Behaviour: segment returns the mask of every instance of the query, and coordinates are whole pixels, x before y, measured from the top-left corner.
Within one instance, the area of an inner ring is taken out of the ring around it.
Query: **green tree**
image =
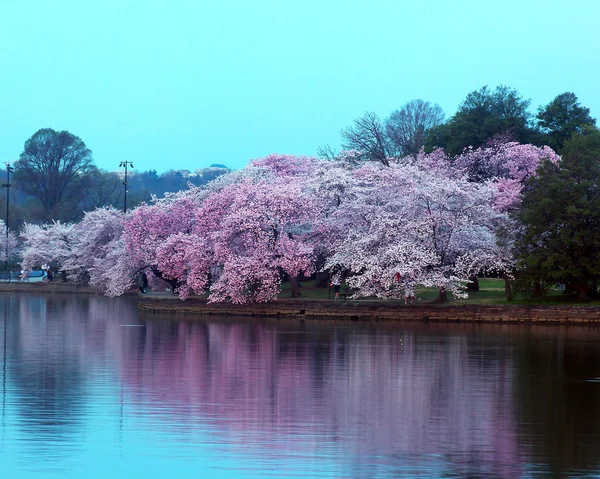
[[[578,299],[584,300],[590,290],[595,292],[595,286],[600,270],[600,132],[594,132],[588,135],[575,134],[564,146],[561,163],[555,165],[546,160],[538,170],[538,175],[530,180],[523,195],[523,203],[518,217],[524,227],[521,236],[516,242],[516,255],[523,280],[535,285],[546,283],[562,283],[577,291]]]
[[[112,206],[118,209],[122,208],[124,192],[123,187],[122,180],[117,173],[104,171],[94,167],[89,173],[90,183],[83,193],[81,206],[83,210],[88,211],[98,208]]]
[[[575,133],[581,133],[587,128],[593,128],[596,124],[596,120],[590,116],[590,109],[581,106],[576,95],[571,92],[566,92],[559,95],[555,98],[547,105],[538,109],[537,120],[539,128],[546,135],[546,143],[556,151],[560,151],[563,147],[565,142]]]
[[[539,144],[539,134],[532,125],[532,116],[529,112],[530,100],[524,98],[514,89],[504,86],[498,86],[494,91],[485,86],[468,94],[456,113],[448,122],[430,130],[426,142],[427,148],[441,147],[451,156],[461,154],[465,148],[470,146],[477,148],[486,144],[489,139],[499,135],[509,136],[512,140],[524,143]]]
[[[39,130],[25,142],[24,150],[15,164],[15,185],[24,192],[36,199],[41,207],[41,217],[36,219],[42,221],[47,221],[52,219],[71,220],[80,216],[82,212],[78,206],[81,202],[86,189],[90,184],[91,179],[90,174],[94,169],[91,152],[80,138],[66,131],[58,132],[49,128]]]

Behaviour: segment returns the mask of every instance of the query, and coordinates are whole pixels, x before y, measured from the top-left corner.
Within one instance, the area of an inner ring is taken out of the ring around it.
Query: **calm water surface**
[[[137,315],[133,300],[77,296],[1,294],[0,299],[0,333],[2,350],[0,448],[1,478],[42,477],[104,478],[167,477],[246,478],[281,477],[365,478],[432,477],[600,477],[600,330],[588,328],[414,324],[374,325],[305,322],[255,322],[240,320],[175,321],[161,315]]]

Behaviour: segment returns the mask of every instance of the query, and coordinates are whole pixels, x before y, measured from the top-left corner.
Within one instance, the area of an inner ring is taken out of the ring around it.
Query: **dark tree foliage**
[[[386,121],[386,133],[390,141],[394,147],[395,153],[405,156],[410,155],[416,155],[425,144],[426,135],[432,129],[442,124],[444,119],[444,113],[440,106],[420,99],[407,102],[401,109],[393,111]]]
[[[25,222],[46,222],[56,218],[65,221],[77,220],[82,217],[85,211],[90,211],[99,207],[112,206],[120,210],[123,206],[124,188],[122,176],[117,172],[111,172],[92,167],[86,177],[86,186],[77,198],[55,208],[54,212],[48,213],[39,199],[24,190],[21,183],[15,182],[16,188],[11,192],[10,205],[10,225],[12,230],[19,227]],[[161,197],[167,192],[174,192],[187,189],[189,185],[201,186],[230,171],[225,165],[211,165],[210,167],[199,169],[192,173],[187,170],[171,170],[159,175],[155,170],[129,173],[127,189],[127,204],[133,208],[143,202],[150,202],[153,196]],[[5,211],[6,205],[5,196],[0,195],[0,211]],[[0,169],[0,177],[6,177],[6,171]]]
[[[537,119],[539,128],[545,135],[546,139],[546,143],[556,151],[560,151],[563,147],[565,142],[575,133],[583,133],[586,128],[593,128],[596,124],[596,120],[590,116],[590,109],[581,106],[576,95],[571,92],[566,92],[559,95],[555,98],[547,105],[538,109]]]
[[[594,132],[588,135],[575,134],[564,146],[562,160],[558,166],[546,161],[538,170],[538,175],[530,180],[524,193],[522,207],[517,217],[524,226],[522,234],[516,243],[516,254],[523,281],[536,285],[547,283],[563,283],[577,292],[579,299],[584,299],[590,290],[595,291],[595,283],[600,272],[600,133]]]
[[[149,202],[153,195],[159,197],[163,196],[166,192],[174,192],[187,189],[189,185],[200,186],[205,184],[230,171],[230,169],[223,165],[211,165],[210,167],[197,170],[193,173],[187,170],[170,170],[164,173],[159,174],[154,170],[132,173],[128,180],[128,203],[133,207],[142,202]]]
[[[90,174],[94,168],[91,152],[80,138],[66,131],[58,132],[49,128],[38,131],[25,142],[24,150],[15,164],[15,183],[18,188],[38,201],[41,208],[41,217],[35,219],[43,221],[48,221],[52,219],[69,220],[76,219],[79,215],[77,206],[81,201],[85,190],[90,184]]]
[[[388,157],[392,156],[391,145],[386,133],[384,125],[377,114],[368,112],[359,118],[353,121],[353,125],[341,131],[341,136],[343,141],[342,148],[350,150],[357,150],[363,155],[365,160],[377,161],[389,167]]]
[[[461,154],[465,148],[470,146],[477,148],[483,146],[492,138],[500,134],[511,136],[512,140],[524,143],[539,144],[541,139],[531,122],[533,116],[529,112],[530,100],[524,98],[514,89],[504,86],[498,86],[494,91],[485,86],[479,90],[469,93],[454,116],[446,123],[432,129],[427,137],[426,144],[427,148],[441,147],[451,156]]]
[[[90,173],[90,185],[86,189],[82,198],[81,207],[82,211],[90,211],[97,208],[112,206],[119,208],[122,205],[124,193],[124,188],[121,179],[117,173],[104,171],[94,168]]]

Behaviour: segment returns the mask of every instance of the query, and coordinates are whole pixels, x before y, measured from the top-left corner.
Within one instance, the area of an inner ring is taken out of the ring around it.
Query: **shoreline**
[[[26,281],[21,282],[16,281],[12,282],[0,282],[0,293],[29,293],[50,294],[55,293],[76,294],[103,295],[103,293],[97,289],[89,286],[82,286],[71,283],[59,281],[47,282],[43,281],[33,282],[30,283]],[[138,292],[133,290],[123,294],[128,296],[136,294]]]
[[[432,304],[406,305],[362,300],[334,301],[330,300],[283,298],[271,303],[257,303],[242,305],[227,303],[208,303],[206,299],[190,298],[183,302],[176,296],[157,293],[145,295],[138,295],[137,309],[144,312],[193,314],[199,317],[214,316],[244,316],[258,319],[271,318],[286,318],[298,320],[336,320],[370,322],[404,322],[408,321],[472,323],[531,323],[576,324],[600,324],[600,306],[563,306],[483,305],[436,305]]]
[[[137,296],[136,309],[141,312],[176,314],[185,314],[188,320],[190,315],[203,319],[207,317],[242,317],[258,319],[292,320],[297,321],[311,320],[375,322],[428,322],[449,323],[560,324],[600,324],[600,306],[564,305],[519,305],[429,304],[407,305],[382,301],[358,300],[337,301],[318,299],[290,298],[281,298],[274,302],[239,305],[228,303],[208,303],[206,299],[191,297],[183,301],[170,293],[153,293],[141,294],[132,289],[124,296]],[[38,282],[34,283],[20,282],[2,283],[0,285],[0,293],[73,294],[104,295],[98,290],[92,287],[59,282]]]

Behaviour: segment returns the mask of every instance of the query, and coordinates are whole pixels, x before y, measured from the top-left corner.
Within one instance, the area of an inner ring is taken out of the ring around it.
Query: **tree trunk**
[[[154,267],[152,267],[151,270],[154,275],[158,278],[166,282],[171,285],[171,290],[173,294],[175,294],[178,286],[179,286],[179,281],[175,279],[167,279],[163,276],[161,271]]]
[[[301,297],[302,295],[301,296],[298,280],[296,276],[292,276],[288,273],[288,280],[290,284],[291,288],[291,297]]]
[[[587,298],[587,286],[588,285],[576,283],[578,284],[569,284],[568,287],[574,289],[577,293],[577,300],[580,301],[585,301]]]
[[[534,284],[533,289],[533,296],[536,298],[538,298],[542,296],[542,290],[541,283],[538,281],[537,280]]]
[[[593,297],[595,298],[598,297],[598,283],[597,279],[592,279],[591,282],[589,290],[589,294]]]
[[[513,300],[511,287],[508,274],[504,271],[503,271],[500,277],[504,280],[505,292],[506,299],[509,303]]]
[[[467,284],[467,290],[470,291],[479,291],[479,286],[478,279],[476,275],[469,277],[469,281]]]
[[[435,303],[444,303],[448,301],[448,298],[447,293],[445,287],[440,287],[438,290],[438,296],[434,302]]]
[[[329,286],[329,274],[326,272],[317,272],[315,276],[316,281],[315,282],[315,287],[320,288],[325,288]]]

